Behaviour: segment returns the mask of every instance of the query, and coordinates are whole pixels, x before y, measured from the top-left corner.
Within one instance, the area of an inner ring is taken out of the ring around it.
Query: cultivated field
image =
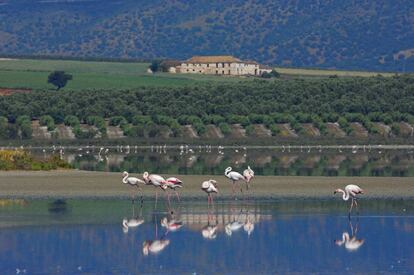
[[[162,73],[152,74],[147,73],[148,63],[120,62],[79,61],[67,60],[41,60],[19,59],[0,59],[0,88],[44,89],[50,89],[54,87],[47,83],[47,77],[49,73],[55,70],[62,70],[73,75],[73,80],[68,82],[68,85],[64,89],[70,90],[89,89],[130,89],[145,86],[177,86],[201,84],[208,82],[229,82],[250,81],[256,78],[248,77],[239,77],[195,75]],[[336,75],[342,77],[359,76],[364,77],[375,76],[380,73],[375,72],[346,71],[307,69],[283,68],[276,67],[276,70],[286,77],[292,76],[297,77],[327,77]],[[395,75],[392,73],[381,73],[384,76],[390,76]]]

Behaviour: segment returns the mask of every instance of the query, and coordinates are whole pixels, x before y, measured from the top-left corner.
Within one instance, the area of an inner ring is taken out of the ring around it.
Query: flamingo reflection
[[[162,226],[167,229],[167,233],[169,232],[173,232],[177,231],[183,226],[183,222],[179,219],[174,217],[174,215],[172,214],[170,216],[164,217],[161,221],[161,226]],[[173,214],[175,211],[171,211]]]
[[[135,206],[136,205],[132,204],[133,208],[132,209],[133,214],[132,215],[132,219],[131,217],[130,219],[124,218],[122,222],[123,232],[128,234],[129,228],[135,228],[143,224],[144,223],[144,219],[142,217],[142,211],[143,205],[141,204],[140,210],[140,214],[139,216],[135,216]]]
[[[212,240],[216,238],[217,237],[218,225],[217,217],[216,217],[214,226],[211,223],[211,216],[209,212],[208,217],[208,221],[207,225],[203,227],[201,232],[203,237],[204,238],[208,240]]]
[[[143,246],[142,250],[144,255],[147,256],[150,254],[157,254],[164,250],[170,243],[170,240],[166,239],[165,240],[166,233],[164,233],[162,237],[158,239],[158,222],[156,219],[155,224],[155,239],[153,240],[147,240],[143,242]]]
[[[348,232],[343,232],[342,237],[342,239],[336,240],[335,241],[336,246],[340,246],[344,245],[345,249],[349,252],[354,252],[356,251],[364,244],[365,240],[363,239],[357,239],[356,235],[358,230],[358,221],[355,228],[355,231],[354,229],[351,220],[349,223],[351,230],[351,237]]]

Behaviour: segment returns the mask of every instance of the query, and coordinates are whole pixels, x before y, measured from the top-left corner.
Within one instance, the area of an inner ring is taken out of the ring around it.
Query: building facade
[[[195,56],[185,61],[181,62],[182,63],[169,71],[178,73],[198,74],[221,75],[231,75],[235,76],[248,75],[260,76],[264,72],[269,72],[273,69],[263,66],[254,61],[243,61],[239,59],[232,56]]]

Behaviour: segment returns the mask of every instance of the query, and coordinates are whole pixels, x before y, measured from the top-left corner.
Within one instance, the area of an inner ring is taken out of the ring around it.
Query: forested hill
[[[55,55],[85,57],[143,58],[148,59],[162,57],[184,59],[193,55],[230,54],[245,59],[253,59],[263,63],[299,67],[314,67],[394,71],[414,71],[414,1],[406,0],[389,1],[385,0],[344,1],[340,0],[309,1],[287,0],[163,0],[94,0],[54,0],[49,1],[31,0],[0,0],[0,53],[18,55]]]

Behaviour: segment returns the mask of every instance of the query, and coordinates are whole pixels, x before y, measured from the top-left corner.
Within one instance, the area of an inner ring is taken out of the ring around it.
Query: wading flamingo
[[[218,193],[218,187],[216,184],[218,183],[214,180],[211,179],[207,181],[202,182],[201,189],[207,193],[208,197],[208,205],[213,204],[213,199],[211,195],[211,193]]]
[[[142,180],[135,177],[130,177],[128,172],[126,171],[124,171],[122,175],[122,182],[125,184],[127,184],[134,187],[138,187],[137,188],[140,192],[141,190],[140,184],[144,184],[146,183]],[[142,192],[141,193],[141,203],[143,203],[143,199]],[[135,200],[135,196],[133,195],[132,201],[134,202]]]
[[[227,167],[225,170],[225,176],[231,180],[233,184],[232,188],[233,194],[234,196],[235,194],[235,184],[236,182],[241,180],[245,181],[245,177],[239,173],[235,171],[232,171],[232,167]],[[240,190],[243,194],[242,186],[240,184]]]
[[[166,182],[166,181],[162,176],[154,174],[149,174],[146,170],[143,174],[143,178],[146,184],[150,184],[154,186],[156,189],[156,194],[155,207],[157,206],[158,194],[158,188],[160,188],[164,191],[168,188]],[[168,203],[169,201],[169,196],[168,198]]]
[[[254,172],[250,167],[249,165],[248,168],[243,171],[243,175],[246,183],[247,191],[249,188],[249,183],[254,176]]]
[[[166,179],[166,186],[174,191],[177,197],[178,201],[180,201],[180,197],[176,189],[178,188],[182,188],[183,186],[183,182],[179,179],[175,177],[171,177]],[[169,194],[168,195],[169,197]]]
[[[354,203],[356,208],[358,207],[357,200],[356,202],[357,197],[355,197],[359,194],[364,194],[363,190],[358,186],[356,185],[350,184],[345,187],[345,191],[341,189],[337,189],[334,191],[334,195],[337,193],[342,193],[343,195],[342,197],[344,201],[348,201],[350,197],[352,199],[351,204],[349,211],[349,219],[354,205]]]

